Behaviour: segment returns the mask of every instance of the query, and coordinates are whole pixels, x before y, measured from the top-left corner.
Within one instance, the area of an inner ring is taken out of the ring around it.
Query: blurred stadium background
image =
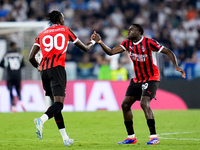
[[[186,71],[187,81],[181,79],[181,74],[175,71],[173,65],[165,55],[160,54],[157,56],[158,64],[161,74],[161,84],[160,88],[175,93],[184,99],[190,108],[200,108],[200,97],[198,93],[200,87],[198,83],[200,78],[200,0],[42,0],[0,0],[0,61],[8,48],[9,42],[13,41],[17,43],[19,49],[24,56],[26,66],[22,71],[22,80],[40,80],[39,73],[31,65],[28,61],[28,55],[37,35],[49,25],[45,20],[44,15],[52,10],[56,9],[62,12],[65,17],[65,25],[72,29],[83,42],[88,42],[93,31],[97,31],[101,35],[103,40],[108,46],[113,47],[117,44],[119,44],[126,38],[127,30],[132,23],[140,23],[144,28],[145,36],[155,39],[165,46],[171,49],[177,56],[179,65]],[[128,80],[134,76],[132,63],[125,52],[120,55],[116,55],[111,57],[104,54],[99,45],[94,46],[93,50],[87,53],[81,51],[71,43],[68,48],[66,59],[66,68],[69,81],[84,80],[104,80],[115,81]],[[4,81],[6,75],[1,67],[0,70],[0,80]],[[109,78],[102,76],[102,74],[110,74]]]

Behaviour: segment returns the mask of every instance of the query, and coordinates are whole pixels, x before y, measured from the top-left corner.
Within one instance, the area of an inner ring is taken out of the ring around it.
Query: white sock
[[[151,138],[157,137],[157,134],[152,134],[154,135],[150,135],[150,139]]]
[[[68,140],[69,138],[66,132],[65,128],[61,128],[63,129],[59,129],[60,132],[63,139],[64,140]]]
[[[135,134],[131,134],[133,135],[128,135],[128,138],[135,138]]]
[[[43,123],[44,123],[50,118],[45,114],[43,114],[40,118]]]

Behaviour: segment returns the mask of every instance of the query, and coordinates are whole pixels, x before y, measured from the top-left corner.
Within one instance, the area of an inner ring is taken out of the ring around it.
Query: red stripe
[[[139,64],[141,69],[142,75],[145,79],[142,81],[146,80],[146,74],[144,70],[144,66],[143,62],[144,64],[143,60],[138,62],[140,63]],[[138,45],[137,43],[138,52],[139,56],[143,57],[142,56],[142,50],[139,43]],[[144,58],[139,58],[142,59]]]
[[[139,62],[137,61],[137,57],[135,61],[134,60],[135,64],[135,67],[136,65],[135,70],[135,75],[136,73],[139,79],[139,81],[143,81],[142,80],[139,68]],[[132,45],[134,49],[133,54],[137,54],[136,50],[136,46],[131,42],[131,46]]]
[[[149,61],[149,57],[145,57],[146,60],[145,61],[146,66],[148,75],[150,76],[148,77],[151,77],[151,73],[149,71],[150,66]],[[147,53],[147,49],[145,43],[145,37],[142,42],[142,44],[145,50],[144,53],[144,55],[148,55],[146,56],[150,55],[152,55]]]

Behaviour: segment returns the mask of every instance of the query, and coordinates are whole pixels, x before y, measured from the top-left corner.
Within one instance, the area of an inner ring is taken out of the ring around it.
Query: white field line
[[[167,139],[180,140],[191,140],[200,141],[200,139],[190,138],[174,138],[166,137],[162,137],[162,135],[170,135],[179,134],[183,134],[194,133],[192,132],[175,132],[173,133],[165,133],[157,134],[160,139]]]

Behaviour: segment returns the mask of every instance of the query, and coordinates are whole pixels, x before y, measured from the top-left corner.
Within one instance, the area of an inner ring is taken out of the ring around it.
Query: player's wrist
[[[97,42],[94,40],[89,41],[93,44],[91,45],[93,45]]]
[[[102,42],[100,39],[99,41],[97,41],[98,44]]]

